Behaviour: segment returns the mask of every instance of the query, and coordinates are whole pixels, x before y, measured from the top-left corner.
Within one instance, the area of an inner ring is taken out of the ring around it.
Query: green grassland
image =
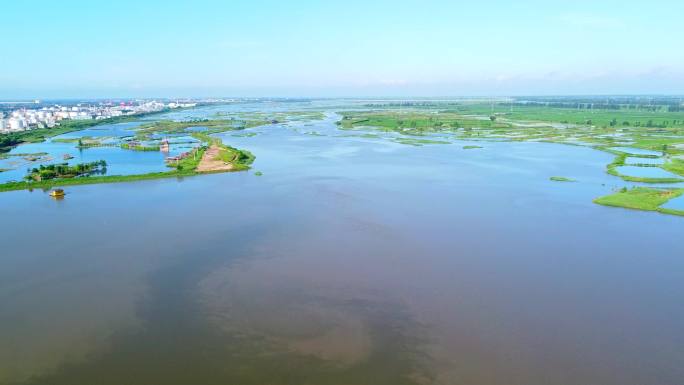
[[[530,106],[508,105],[504,102],[492,105],[484,104],[464,104],[455,110],[461,114],[492,115],[501,116],[507,119],[522,121],[554,122],[563,124],[588,125],[605,128],[613,126],[632,127],[671,128],[679,128],[684,130],[684,112],[669,112],[664,108],[659,108],[655,111],[644,109],[637,109],[623,108],[615,110],[599,109],[580,109]]]
[[[678,175],[684,175],[684,160],[680,159],[672,159],[667,162],[661,166],[664,170],[674,173]]]
[[[392,131],[414,135],[437,132],[452,132],[459,129],[479,128],[481,129],[510,128],[509,124],[494,122],[488,119],[484,120],[465,116],[455,113],[449,112],[399,111],[360,111],[356,112],[342,112],[343,119],[338,124],[344,129],[366,128],[371,127],[379,130]]]

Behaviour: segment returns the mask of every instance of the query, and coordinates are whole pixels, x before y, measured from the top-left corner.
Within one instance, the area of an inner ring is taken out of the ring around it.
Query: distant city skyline
[[[122,0],[105,5],[90,1],[36,1],[28,3],[11,2],[3,5],[0,33],[5,38],[0,57],[0,99],[171,97],[261,97],[402,97],[530,95],[684,94],[684,52],[680,48],[684,27],[680,22],[684,3],[672,0],[662,0],[646,3],[635,1],[578,1],[567,3],[529,0],[456,3],[449,1],[341,1],[329,2],[293,1],[285,3],[267,0],[244,3]]]

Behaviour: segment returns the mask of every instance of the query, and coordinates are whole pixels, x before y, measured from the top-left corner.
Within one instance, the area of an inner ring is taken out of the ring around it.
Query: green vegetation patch
[[[684,215],[684,211],[674,210],[660,207],[670,200],[684,194],[684,189],[659,189],[643,187],[635,187],[631,189],[624,188],[612,194],[595,199],[594,202],[601,205],[648,211],[652,211],[669,214],[680,215]]]
[[[106,167],[107,163],[103,160],[100,161],[70,165],[66,163],[61,164],[41,165],[37,168],[33,168],[25,178],[28,181],[41,181],[53,179],[68,178],[72,178],[97,174],[102,174],[106,173]]]
[[[465,145],[467,146],[463,146],[464,151],[465,150],[478,149],[484,148],[482,146],[472,145]]]
[[[229,163],[233,165],[233,171],[241,171],[248,170],[255,159],[255,157],[250,151],[239,149],[226,145],[218,138],[209,135],[209,134],[203,132],[201,133],[193,133],[192,136],[203,142],[218,146],[221,150],[218,155],[219,159],[226,163]]]
[[[148,123],[141,126],[136,130],[136,137],[139,139],[145,139],[154,134],[161,133],[168,134],[197,133],[189,129],[197,127],[206,128],[200,133],[208,134],[239,130],[270,124],[271,121],[262,119],[256,120],[241,120],[232,118],[230,119],[201,119],[186,121],[161,120]],[[252,136],[247,134],[244,136]]]
[[[342,112],[343,119],[337,124],[343,129],[356,129],[368,127],[386,131],[392,131],[419,135],[428,132],[444,132],[455,131],[460,128],[471,129],[475,127],[496,128],[509,128],[510,124],[477,117],[469,117],[454,113],[447,112],[403,111],[364,111]]]
[[[65,179],[53,179],[36,182],[29,182],[25,181],[19,182],[11,182],[0,184],[0,192],[33,189],[48,189],[54,187],[59,187],[77,185],[126,182],[155,179],[200,175],[192,171],[175,171],[130,175],[93,176]]]
[[[128,143],[124,143],[119,146],[123,149],[135,151],[145,151],[156,152],[160,151],[160,146],[151,146],[137,145]]]
[[[420,146],[428,144],[451,144],[451,142],[445,141],[433,140],[413,138],[397,138],[392,141],[402,144],[416,146]]]
[[[665,170],[671,172],[678,175],[684,176],[684,160],[680,159],[672,159],[668,162],[667,162],[660,167],[664,169]]]
[[[662,178],[640,177],[631,176],[620,174],[617,168],[621,166],[625,166],[625,161],[628,156],[633,156],[627,154],[606,149],[602,150],[617,154],[613,162],[607,165],[607,173],[621,178],[626,181],[632,182],[651,183],[675,183],[684,182],[684,179],[676,178]],[[660,167],[656,165],[645,164],[641,167]],[[662,168],[669,171],[664,165]],[[640,156],[645,158],[648,156]]]
[[[549,178],[551,181],[560,182],[574,182],[577,181],[571,178],[559,176],[553,176]]]

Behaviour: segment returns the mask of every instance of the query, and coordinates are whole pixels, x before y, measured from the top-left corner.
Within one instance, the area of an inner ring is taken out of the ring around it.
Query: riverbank
[[[23,190],[42,189],[48,189],[56,187],[62,187],[78,185],[127,182],[156,179],[193,176],[200,174],[193,171],[178,171],[174,170],[169,172],[141,174],[134,175],[86,177],[67,179],[50,180],[38,182],[11,182],[0,185],[0,192]]]

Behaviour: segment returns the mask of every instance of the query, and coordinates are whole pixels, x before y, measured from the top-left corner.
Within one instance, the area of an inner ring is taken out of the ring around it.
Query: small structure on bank
[[[194,149],[193,151],[184,152],[176,156],[174,156],[166,157],[166,161],[169,162],[176,162],[176,163],[188,157],[194,153]]]

